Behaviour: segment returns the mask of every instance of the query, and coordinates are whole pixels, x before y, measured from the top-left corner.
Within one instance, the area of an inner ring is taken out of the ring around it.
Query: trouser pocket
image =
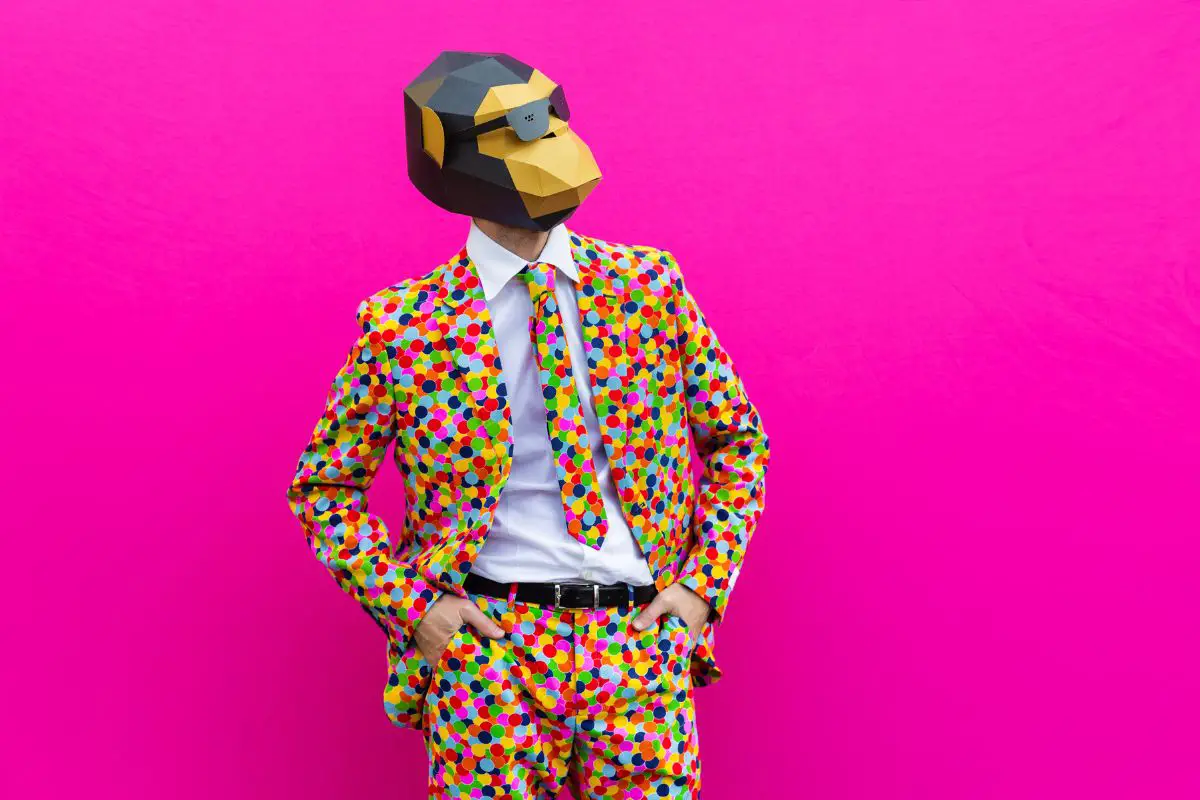
[[[698,643],[698,636],[692,633],[691,629],[686,620],[674,613],[666,613],[661,624],[664,633],[671,638],[674,643],[681,644],[679,652],[685,659],[689,659]]]
[[[467,633],[471,625],[464,621],[452,634],[436,660],[432,665],[432,680],[436,681],[443,670],[448,660],[453,654],[454,649],[463,635]]]

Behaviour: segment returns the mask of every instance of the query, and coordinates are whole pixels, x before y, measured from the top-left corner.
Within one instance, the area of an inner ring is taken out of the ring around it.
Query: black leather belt
[[[565,608],[592,608],[637,605],[649,602],[658,592],[653,584],[634,586],[630,584],[563,583],[518,582],[514,599],[519,602]],[[463,582],[464,588],[469,592],[508,599],[512,584],[495,581],[473,573],[468,573]]]

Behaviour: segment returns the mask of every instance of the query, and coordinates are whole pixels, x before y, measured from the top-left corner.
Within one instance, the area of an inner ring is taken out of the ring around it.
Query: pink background
[[[7,456],[4,515],[4,797],[350,798],[423,796],[421,736],[390,727],[382,708],[384,640],[311,556],[283,498],[292,469],[353,335],[356,302],[381,286],[427,270],[461,246],[467,223],[426,204],[404,177],[402,87],[443,47],[511,51],[559,79],[607,177],[571,224],[592,236],[672,248],[759,404],[775,449],[768,507],[717,647],[727,678],[699,694],[707,798],[800,797],[818,800],[1108,798],[1193,798],[1199,793],[1200,527],[1200,3],[1157,0],[793,3],[508,3],[420,12],[399,2],[8,0],[0,5],[0,243]],[[389,467],[373,492],[376,507],[397,520],[399,480]]]

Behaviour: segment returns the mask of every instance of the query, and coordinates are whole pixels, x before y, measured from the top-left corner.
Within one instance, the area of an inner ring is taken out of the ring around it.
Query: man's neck
[[[540,255],[548,238],[548,232],[532,230],[502,224],[476,217],[472,219],[483,233],[505,249],[519,256],[526,261],[532,261]]]

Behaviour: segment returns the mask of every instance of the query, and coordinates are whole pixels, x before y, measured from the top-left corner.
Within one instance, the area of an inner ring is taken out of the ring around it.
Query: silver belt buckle
[[[555,582],[554,589],[554,604],[556,608],[561,606],[561,584]]]
[[[593,610],[598,609],[599,605],[599,583],[593,583]]]

